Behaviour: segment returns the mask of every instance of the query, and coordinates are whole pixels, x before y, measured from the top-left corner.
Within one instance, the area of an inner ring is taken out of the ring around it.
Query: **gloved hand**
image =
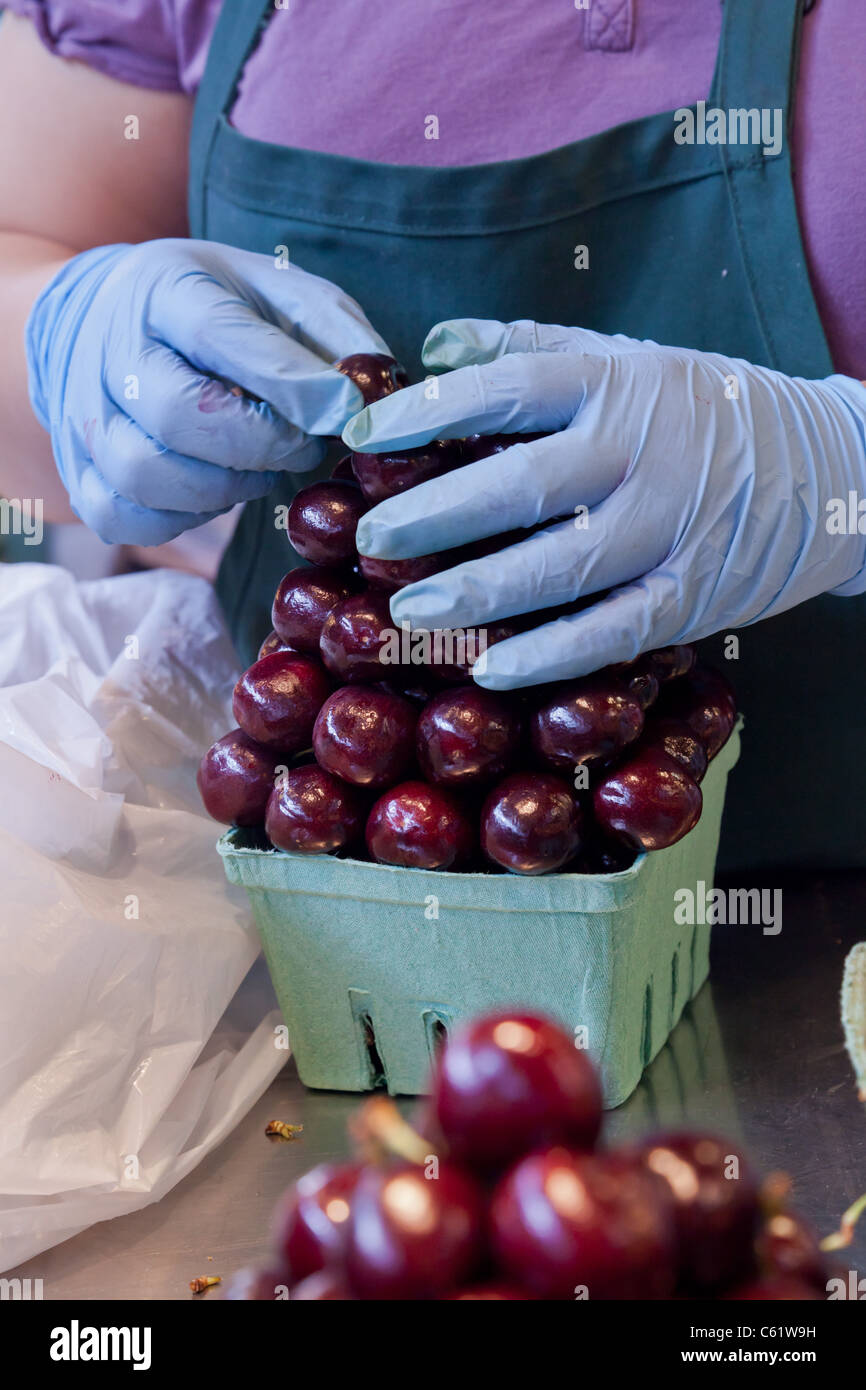
[[[593,605],[489,648],[479,683],[497,690],[577,676],[665,644],[690,641],[778,613],[827,590],[848,595],[866,590],[866,534],[835,531],[827,503],[866,493],[866,387],[844,376],[811,382],[722,356],[555,326],[458,320],[434,327],[422,351],[427,367],[452,370],[437,379],[438,395],[421,383],[362,410],[343,431],[348,447],[371,452],[473,433],[559,431],[534,442],[521,443],[381,503],[362,518],[357,534],[361,553],[394,560],[436,551],[508,530],[565,517],[506,551],[460,565],[402,589],[390,601],[393,618],[420,627],[474,627],[612,589]]]
[[[348,353],[389,351],[355,302],[330,282],[291,266],[278,268],[272,257],[205,241],[170,239],[95,248],[72,258],[48,285],[31,311],[26,333],[31,402],[38,418],[50,432],[57,466],[76,514],[105,540],[149,545],[162,543],[243,501],[267,495],[281,471],[306,472],[318,466],[325,449],[317,436],[334,435],[363,403],[357,387],[330,364]]]

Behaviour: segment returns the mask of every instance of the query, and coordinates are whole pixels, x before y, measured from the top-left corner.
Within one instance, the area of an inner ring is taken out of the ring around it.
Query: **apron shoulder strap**
[[[771,3],[757,3],[753,0],[724,0],[721,36],[708,106],[729,109],[783,110],[788,132],[791,127],[802,15],[811,7],[811,0],[775,0]]]
[[[190,168],[200,171],[199,176],[190,180],[188,203],[190,235],[195,238],[207,237],[204,190],[211,148],[221,118],[230,105],[246,61],[274,13],[274,0],[224,0],[211,40],[204,72],[195,103],[190,140]]]

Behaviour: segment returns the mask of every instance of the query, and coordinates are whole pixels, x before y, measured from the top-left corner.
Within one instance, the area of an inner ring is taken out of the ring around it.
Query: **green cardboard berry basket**
[[[713,881],[727,776],[739,756],[739,725],[709,768],[703,783],[704,809],[696,828],[670,849],[640,856],[628,870],[605,876],[570,874],[524,877],[503,874],[430,872],[333,857],[310,857],[261,848],[255,833],[233,828],[217,844],[228,879],[248,893],[301,1079],[310,1088],[364,1091],[383,1085],[393,1094],[424,1094],[435,1048],[457,1019],[499,1006],[522,1006],[550,1014],[575,1030],[600,1067],[607,1109],[626,1100],[709,974],[709,926],[675,923],[675,891]]]

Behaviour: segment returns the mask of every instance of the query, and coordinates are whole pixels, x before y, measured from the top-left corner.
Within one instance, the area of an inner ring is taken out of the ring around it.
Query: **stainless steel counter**
[[[783,929],[778,935],[763,935],[759,927],[715,927],[712,976],[628,1103],[608,1116],[608,1133],[621,1138],[655,1124],[683,1123],[742,1135],[760,1170],[784,1169],[794,1176],[797,1205],[823,1235],[835,1228],[842,1212],[866,1187],[866,1107],[858,1102],[842,1038],[838,999],[844,955],[853,944],[866,937],[866,875],[783,882]],[[42,1279],[45,1299],[189,1299],[188,1281],[197,1275],[218,1274],[224,1277],[262,1253],[271,1209],[281,1190],[310,1165],[347,1152],[344,1124],[358,1097],[304,1090],[291,1062],[233,1135],[175,1190],[151,1208],[95,1227],[6,1274]],[[271,1118],[305,1125],[301,1140],[274,1144],[263,1133]],[[854,1244],[838,1258],[842,1266],[866,1274],[866,1216]],[[780,887],[778,876],[766,885]]]

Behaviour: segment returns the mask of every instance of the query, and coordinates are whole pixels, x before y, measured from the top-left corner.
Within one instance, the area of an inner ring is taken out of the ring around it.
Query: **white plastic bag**
[[[280,1015],[263,971],[251,971],[259,948],[245,896],[227,885],[214,845],[220,828],[203,813],[195,785],[195,769],[203,749],[231,726],[230,699],[236,660],[211,588],[204,580],[166,570],[82,583],[55,566],[0,565],[0,1269],[7,1269],[93,1223],[157,1201],[221,1141],[266,1088],[288,1056],[278,1047]]]

